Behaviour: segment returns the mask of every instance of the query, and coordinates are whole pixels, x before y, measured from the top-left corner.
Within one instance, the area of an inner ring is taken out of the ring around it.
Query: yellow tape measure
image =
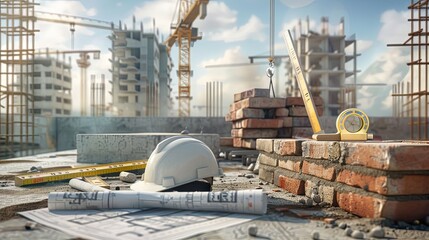
[[[290,30],[284,33],[284,37],[288,50],[291,63],[295,72],[296,79],[299,87],[312,128],[314,135],[311,137],[316,140],[331,141],[351,140],[352,141],[364,141],[369,139],[373,139],[373,135],[367,133],[369,126],[369,118],[363,111],[355,108],[345,109],[338,117],[336,123],[337,133],[325,133],[321,126],[311,94],[308,89],[307,83],[303,74],[297,54],[295,50]]]
[[[44,172],[31,173],[15,176],[15,186],[21,186],[41,183],[65,180],[80,177],[94,176],[101,175],[105,175],[118,172],[145,169],[148,160],[135,160],[133,161],[119,162],[107,164],[101,164],[89,166],[73,168],[67,168],[59,170]]]

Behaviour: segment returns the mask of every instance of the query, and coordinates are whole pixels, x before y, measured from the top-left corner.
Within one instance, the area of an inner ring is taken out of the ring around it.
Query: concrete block
[[[256,142],[256,149],[264,152],[271,153],[273,152],[273,149],[274,139],[257,139]]]
[[[178,136],[181,134],[165,133],[131,133],[129,134],[79,134],[76,136],[77,156],[77,162],[82,163],[108,163],[133,160],[148,159],[150,155],[155,148],[157,144],[163,140],[173,136]],[[219,153],[219,134],[190,134],[185,136],[187,136],[195,138],[205,143],[213,152],[216,157]]]
[[[270,94],[269,89],[254,88],[243,92],[234,94],[234,102],[236,102],[242,100],[246,98],[253,97],[265,97],[269,98],[270,96]]]

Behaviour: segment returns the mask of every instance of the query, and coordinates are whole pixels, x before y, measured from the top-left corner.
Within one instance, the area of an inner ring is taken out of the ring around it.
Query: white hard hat
[[[218,166],[215,156],[207,145],[199,140],[190,137],[182,136],[174,136],[160,142],[150,156],[145,169],[144,178],[142,176],[142,180],[131,185],[131,189],[137,191],[162,191],[201,179],[220,175],[224,172]]]

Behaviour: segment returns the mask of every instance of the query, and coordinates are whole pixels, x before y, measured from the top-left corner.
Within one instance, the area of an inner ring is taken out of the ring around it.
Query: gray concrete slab
[[[204,142],[212,151],[218,157],[220,146],[220,138],[218,134],[192,134],[182,135],[175,133],[131,133],[129,134],[78,134],[76,138],[77,154],[77,162],[82,163],[108,163],[125,161],[147,159],[160,141],[173,136],[189,136]]]

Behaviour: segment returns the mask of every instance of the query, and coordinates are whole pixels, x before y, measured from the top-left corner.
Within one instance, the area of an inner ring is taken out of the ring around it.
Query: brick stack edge
[[[317,189],[322,201],[341,208],[358,216],[372,218],[387,218],[395,220],[411,221],[423,219],[429,215],[429,160],[429,146],[426,142],[421,144],[406,142],[319,142],[311,140],[293,139],[258,139],[256,146],[260,153],[259,157],[260,165],[259,179],[270,182],[294,194],[311,196],[313,188]]]
[[[292,136],[307,137],[311,137],[312,131],[310,123],[301,97],[274,98],[270,98],[270,94],[269,89],[259,89],[255,88],[234,95],[234,103],[230,105],[230,112],[226,115],[225,120],[232,122],[232,126],[231,135],[233,139],[233,147],[256,149],[256,140],[266,138],[291,138]],[[317,96],[314,100],[319,115],[323,114],[323,100]]]

